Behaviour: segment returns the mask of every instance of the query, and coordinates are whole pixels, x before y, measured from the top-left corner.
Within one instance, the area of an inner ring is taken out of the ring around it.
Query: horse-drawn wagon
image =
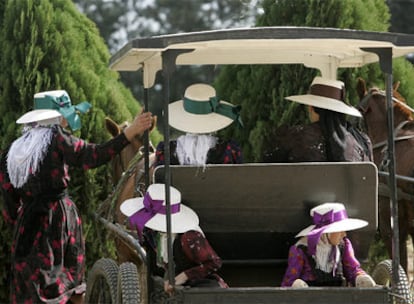
[[[297,289],[278,287],[287,262],[288,249],[294,240],[294,236],[308,220],[307,216],[310,208],[324,201],[342,201],[351,215],[367,220],[370,224],[350,237],[355,245],[356,255],[360,260],[367,260],[369,246],[377,229],[378,221],[378,172],[375,163],[320,163],[217,165],[208,165],[204,168],[189,166],[171,166],[167,157],[164,166],[156,168],[151,174],[148,142],[144,154],[139,154],[132,160],[124,177],[137,176],[135,183],[142,183],[145,175],[144,189],[153,181],[176,186],[183,193],[183,200],[197,212],[206,235],[223,260],[222,274],[231,287],[226,289],[202,288],[176,288],[173,297],[167,295],[154,272],[153,263],[154,255],[138,242],[133,232],[128,230],[124,221],[115,215],[119,213],[117,201],[119,197],[113,197],[109,215],[96,214],[98,218],[131,253],[130,258],[120,259],[119,263],[109,259],[100,259],[89,272],[87,298],[89,302],[154,303],[174,302],[181,303],[309,303],[309,297],[316,303],[391,303],[395,301],[411,304],[412,298],[405,273],[400,267],[398,249],[394,253],[393,260],[380,263],[372,274],[380,286],[372,288],[354,288],[316,287]],[[332,29],[288,27],[266,27],[189,33],[132,40],[111,59],[111,68],[120,71],[134,71],[142,68],[145,93],[145,108],[148,108],[148,90],[154,85],[156,73],[162,71],[164,95],[164,125],[168,127],[169,79],[177,65],[264,64],[300,64],[320,70],[324,77],[335,79],[338,68],[358,67],[379,61],[386,78],[386,93],[389,109],[391,108],[392,58],[414,52],[414,36],[401,34]],[[398,211],[396,187],[393,132],[389,132],[389,186],[392,219],[394,223],[393,238],[394,248],[398,248]],[[137,173],[137,162],[145,158],[145,174]],[[165,131],[164,140],[169,143],[169,132]],[[171,216],[167,195],[167,218]],[[393,115],[389,114],[389,124],[393,125]],[[124,183],[122,177],[118,187]]]

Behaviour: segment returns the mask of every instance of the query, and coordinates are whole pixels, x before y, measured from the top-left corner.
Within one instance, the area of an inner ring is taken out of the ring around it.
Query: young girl
[[[346,236],[346,231],[358,229],[369,225],[366,221],[348,218],[344,204],[336,203],[325,203],[311,209],[310,213],[314,224],[301,231],[296,237],[301,237],[297,243],[290,248],[288,260],[288,266],[281,285],[285,287],[332,286],[344,286],[371,287],[375,286],[374,280],[361,268],[360,264],[354,255],[354,251],[351,242]]]
[[[171,227],[172,235],[175,285],[179,285],[193,287],[213,287],[224,288],[228,287],[222,278],[217,273],[222,264],[221,259],[210,245],[204,234],[199,226],[199,220],[197,214],[189,207],[181,203],[181,194],[175,187],[170,187],[171,215]],[[173,288],[168,281],[168,264],[166,215],[165,196],[165,184],[153,184],[148,187],[147,192],[144,197],[133,198],[125,201],[121,206],[121,212],[129,217],[131,228],[137,229],[138,234],[151,238],[148,242],[153,244],[153,248],[156,252],[158,265],[164,268],[165,272],[164,279],[164,290],[168,293],[173,292]],[[145,228],[150,231],[144,231]]]

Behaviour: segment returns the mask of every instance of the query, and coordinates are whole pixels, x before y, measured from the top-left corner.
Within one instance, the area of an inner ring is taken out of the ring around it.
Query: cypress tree
[[[82,129],[74,134],[88,141],[99,143],[109,139],[109,135],[104,126],[104,117],[108,116],[119,122],[131,119],[142,108],[126,87],[120,82],[118,73],[109,70],[108,65],[110,54],[94,23],[79,12],[70,0],[13,0],[4,3],[4,14],[3,25],[0,37],[2,54],[0,61],[0,110],[2,114],[0,120],[1,148],[3,148],[20,134],[14,120],[33,107],[33,96],[36,92],[59,89],[65,89],[69,94],[74,105],[86,99],[93,105],[89,113],[82,115]],[[87,250],[87,263],[88,269],[94,261],[103,256],[108,256],[113,250],[102,226],[97,224],[90,215],[108,195],[111,185],[109,166],[104,166],[97,169],[86,171],[76,169],[70,172],[72,179],[69,192],[79,207],[83,220]],[[0,278],[5,282],[6,278],[10,246],[0,254]],[[11,240],[11,232],[1,229],[1,243],[5,244]],[[0,293],[0,302],[7,302],[7,296]],[[157,131],[153,138],[154,142],[160,139]],[[3,220],[0,218],[0,226],[4,226]],[[5,283],[2,286],[9,286]]]
[[[306,107],[284,100],[286,96],[306,93],[313,78],[319,73],[315,70],[306,68],[301,65],[294,65],[252,66],[231,66],[223,68],[219,76],[216,80],[216,87],[221,97],[242,106],[242,116],[245,125],[245,129],[229,128],[223,131],[223,136],[236,138],[240,142],[246,161],[256,161],[260,160],[264,146],[271,140],[275,129],[283,124],[299,124],[307,121]],[[388,31],[390,17],[387,5],[381,0],[351,0],[347,1],[337,0],[326,1],[322,0],[263,0],[264,13],[257,18],[257,26],[301,26],[343,28],[376,31]],[[345,83],[347,90],[347,99],[352,105],[358,102],[355,90],[356,79],[360,76],[367,80],[372,85],[384,86],[384,77],[377,64],[373,64],[359,69],[339,69],[337,78]],[[395,63],[396,76],[406,77],[407,81],[412,79],[412,69],[403,58]],[[402,92],[408,100],[414,96],[407,85]]]

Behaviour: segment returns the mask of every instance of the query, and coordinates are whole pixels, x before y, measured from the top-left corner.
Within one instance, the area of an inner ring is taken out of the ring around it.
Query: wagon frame
[[[144,108],[148,109],[149,89],[155,84],[155,77],[158,72],[162,72],[164,93],[163,113],[164,126],[168,126],[168,111],[170,78],[177,65],[266,64],[302,64],[310,68],[318,69],[324,77],[335,79],[338,68],[360,67],[378,61],[385,77],[389,127],[393,125],[392,98],[392,59],[414,52],[414,35],[341,29],[301,27],[257,27],[251,28],[222,30],[166,35],[132,40],[111,58],[110,68],[117,71],[135,71],[141,69],[143,73],[144,99]],[[266,286],[231,287],[225,290],[219,290],[200,288],[178,288],[176,296],[168,300],[180,303],[249,303],[253,300],[262,303],[307,303],[310,296],[319,303],[332,303],[333,298],[338,303],[387,303],[394,301],[395,295],[398,302],[398,287],[401,281],[398,249],[394,251],[390,272],[391,288],[355,288],[351,289],[331,288],[311,288],[303,290]],[[394,135],[391,130],[388,135],[389,163],[388,167],[391,214],[394,225],[393,236],[393,248],[398,248],[398,212],[395,169],[394,144]],[[148,266],[150,256],[146,255],[145,249],[117,224],[108,222],[101,218],[106,227],[128,243],[142,259],[143,263]],[[178,174],[191,168],[176,168],[170,166],[169,145],[165,145],[165,163],[161,176],[155,176],[153,180],[161,180],[168,185],[176,185]],[[320,168],[322,173],[330,164],[337,168],[359,166],[350,170],[356,174],[369,164],[319,163],[295,164],[298,169]],[[152,295],[156,293],[157,283],[152,280],[150,267],[147,267],[148,273],[146,286],[136,286],[138,290],[146,289],[144,303],[159,303]],[[168,256],[171,261],[172,249],[169,193],[166,192],[168,241],[169,245]],[[274,166],[277,170],[295,167],[281,164],[275,165],[268,164],[268,168]],[[145,148],[146,172],[149,172],[148,143]],[[169,132],[167,127],[163,140],[169,143]],[[207,166],[206,171],[214,173],[214,166]],[[119,296],[118,290],[117,300],[126,303],[125,299]],[[117,269],[111,261],[106,267]],[[255,164],[247,164],[243,167],[255,167]],[[146,184],[148,186],[150,178],[147,173]],[[173,283],[174,279],[170,274],[169,281]],[[376,219],[370,222],[376,227]],[[378,194],[370,192],[371,198]],[[232,170],[223,166],[222,170]],[[173,266],[169,264],[171,275]],[[236,170],[239,166],[230,166]],[[378,181],[374,182],[377,190]]]

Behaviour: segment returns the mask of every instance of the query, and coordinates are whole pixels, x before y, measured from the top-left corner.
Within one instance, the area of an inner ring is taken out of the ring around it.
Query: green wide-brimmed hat
[[[67,121],[70,127],[74,131],[80,129],[81,125],[81,121],[78,113],[85,113],[91,108],[91,104],[86,101],[84,101],[76,105],[72,105],[71,100],[68,94],[65,90],[56,90],[52,91],[48,91],[36,93],[34,96],[34,110],[45,109],[50,109],[58,111]]]

